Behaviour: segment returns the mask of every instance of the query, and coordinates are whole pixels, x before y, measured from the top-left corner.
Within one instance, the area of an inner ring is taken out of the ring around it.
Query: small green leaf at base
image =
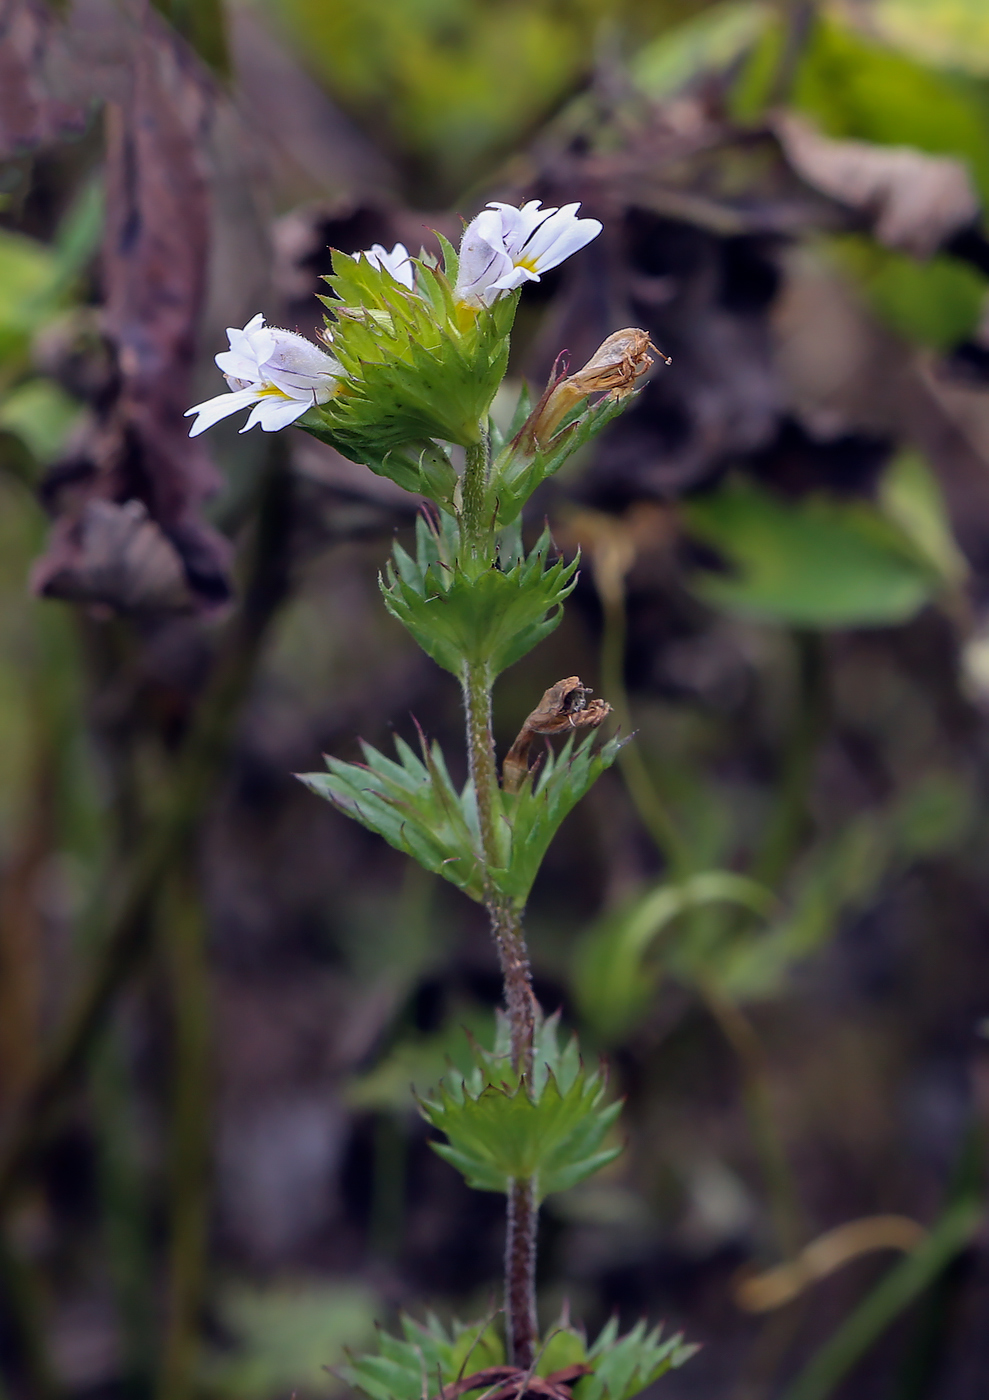
[[[617,1318],[612,1318],[588,1351],[587,1360],[594,1368],[594,1373],[580,1380],[574,1390],[574,1400],[630,1400],[670,1370],[678,1368],[697,1352],[699,1346],[684,1343],[680,1333],[663,1340],[661,1324],[649,1331],[643,1319],[625,1335],[619,1338]]]
[[[423,1396],[435,1396],[441,1387],[456,1381],[462,1375],[504,1363],[504,1348],[498,1331],[490,1319],[465,1325],[455,1319],[448,1330],[433,1314],[422,1325],[403,1313],[401,1318],[402,1338],[397,1338],[379,1330],[379,1350],[377,1354],[350,1357],[348,1363],[337,1370],[341,1378],[373,1400],[423,1400]]]
[[[573,1387],[573,1400],[630,1400],[669,1371],[682,1365],[698,1351],[698,1346],[684,1343],[681,1333],[662,1339],[662,1325],[647,1331],[646,1321],[641,1321],[623,1336],[619,1336],[617,1318],[612,1318],[592,1345],[588,1346],[584,1330],[571,1324],[566,1312],[557,1325],[548,1332],[537,1362],[537,1374],[546,1376],[567,1365],[583,1363],[593,1367],[593,1373],[578,1380]]]

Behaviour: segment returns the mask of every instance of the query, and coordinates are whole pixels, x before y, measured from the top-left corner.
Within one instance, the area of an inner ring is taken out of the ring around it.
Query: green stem
[[[487,661],[466,661],[463,674],[463,692],[470,773],[476,799],[482,858],[485,866],[485,900],[502,971],[511,1038],[513,1070],[531,1078],[536,1005],[531,986],[531,974],[519,911],[498,892],[490,873],[504,864],[500,852],[501,798],[493,739],[491,695],[493,678]],[[505,1293],[509,1349],[512,1363],[528,1370],[535,1356],[538,1335],[535,1302],[536,1237],[538,1210],[533,1180],[513,1181],[507,1200],[505,1268]],[[485,433],[477,446],[467,448],[462,488],[462,533],[467,564],[494,560],[495,545],[492,522],[484,516],[489,466],[489,442]]]
[[[513,1069],[527,1076],[531,1071],[535,1008],[528,957],[518,911],[497,892],[487,873],[501,865],[498,846],[498,824],[500,820],[500,797],[491,724],[491,684],[487,666],[467,664],[463,686],[470,771],[476,797],[483,859],[486,867],[486,903],[504,981],[506,1005],[511,1031]]]
[[[742,1069],[743,1100],[751,1134],[758,1156],[781,1256],[785,1259],[793,1259],[801,1248],[804,1233],[802,1215],[794,1179],[778,1130],[772,1105],[767,1066],[763,1046],[752,1024],[739,1007],[725,997],[709,978],[699,981],[699,988],[710,1013],[736,1055]]]
[[[627,790],[639,816],[665,860],[673,878],[682,878],[690,873],[691,866],[689,850],[671,814],[662,800],[646,767],[638,743],[626,743],[619,753],[618,762]],[[616,587],[598,589],[603,611],[603,630],[601,660],[601,691],[611,704],[619,727],[630,736],[633,732],[629,701],[624,682],[624,663],[627,634],[627,621],[624,589],[620,584]]]
[[[174,1040],[170,1153],[169,1250],[165,1329],[157,1389],[158,1400],[182,1400],[192,1392],[195,1379],[205,1272],[208,1218],[210,1102],[209,1063],[209,995],[205,921],[200,897],[187,862],[172,882],[172,898],[166,901],[163,938],[169,966]]]

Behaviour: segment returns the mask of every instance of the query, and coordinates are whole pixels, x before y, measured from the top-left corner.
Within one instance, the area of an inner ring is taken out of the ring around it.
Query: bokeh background
[[[989,192],[989,14],[981,0],[498,0],[0,0],[0,1385],[11,1400],[315,1400],[342,1392],[330,1368],[403,1309],[475,1316],[491,1308],[501,1263],[501,1199],[469,1191],[430,1149],[412,1097],[489,1029],[499,978],[481,912],[307,793],[291,774],[423,725],[463,776],[457,690],[383,611],[376,581],[393,539],[412,536],[417,501],[299,433],[239,435],[230,421],[191,444],[183,409],[223,389],[211,358],[252,314],[312,334],[329,247],[433,246],[492,197],[582,203],[606,228],[599,240],[522,296],[510,375],[540,386],[561,349],[578,366],[611,330],[638,324],[671,356],[600,445],[539,492],[527,524],[585,563],[561,628],[499,682],[495,726],[505,747],[549,683],[579,673],[637,737],[561,832],[535,890],[529,926],[538,992],[610,1065],[628,1150],[609,1170],[544,1209],[540,1288],[547,1323],[565,1302],[589,1325],[661,1317],[704,1349],[657,1387],[670,1400],[976,1400],[989,1372],[989,1243],[982,1224],[989,1000],[989,328],[984,204]]]

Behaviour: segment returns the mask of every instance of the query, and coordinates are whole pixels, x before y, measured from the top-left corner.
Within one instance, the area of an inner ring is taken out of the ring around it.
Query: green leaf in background
[[[44,378],[35,378],[23,382],[0,400],[0,428],[18,435],[39,462],[48,463],[59,454],[69,431],[81,413],[81,405],[54,382]]]
[[[989,74],[989,9],[983,0],[877,0],[869,7],[868,22],[872,29],[892,44],[909,52],[921,61],[982,75]]]
[[[459,1170],[473,1189],[507,1193],[514,1179],[534,1179],[538,1200],[579,1183],[616,1157],[622,1147],[602,1148],[603,1139],[620,1112],[621,1101],[606,1103],[606,1082],[599,1071],[589,1073],[582,1064],[575,1036],[561,1049],[558,1040],[558,1013],[537,1025],[531,1083],[511,1070],[506,1019],[499,1016],[499,1035],[493,1052],[477,1051],[474,1070],[466,1076],[455,1072],[446,1075],[433,1095],[419,1101],[424,1119],[448,1137],[447,1144],[433,1143],[434,1150]]]
[[[772,893],[754,881],[727,870],[701,873],[676,885],[664,884],[650,890],[588,930],[577,945],[572,962],[572,990],[582,1018],[606,1044],[620,1041],[642,1016],[654,996],[662,966],[648,962],[649,952],[659,935],[684,913],[716,903],[731,904],[761,915],[768,913],[776,901]]]
[[[692,588],[709,603],[765,620],[817,628],[891,625],[908,620],[937,593],[941,581],[904,531],[869,503],[816,495],[792,503],[748,482],[733,479],[715,491],[688,501],[682,509],[688,530],[716,548],[736,571],[731,576],[694,572]]]
[[[413,168],[427,198],[450,199],[497,155],[507,151],[570,93],[588,71],[593,57],[593,36],[603,14],[613,6],[601,0],[571,0],[566,6],[541,0],[505,0],[493,5],[480,0],[378,0],[374,5],[328,4],[323,0],[266,0],[272,16],[296,42],[299,52],[332,93]]]
[[[14,355],[25,351],[28,337],[38,323],[38,305],[47,301],[47,293],[54,283],[56,274],[56,260],[52,250],[34,239],[0,228],[0,364]]]
[[[966,160],[983,198],[989,200],[989,126],[985,88],[967,77],[937,70],[858,32],[831,15],[817,18],[811,40],[804,48],[788,100],[793,107],[813,117],[820,129],[830,136],[860,139],[880,144],[905,145],[930,153],[952,155]],[[742,120],[758,119],[769,99],[780,62],[784,31],[778,22],[768,27],[754,48],[733,92],[733,111]]]
[[[879,484],[879,502],[886,516],[900,526],[922,555],[948,584],[959,584],[968,573],[968,565],[954,538],[943,495],[936,477],[922,456],[908,447],[897,454],[884,472]]]
[[[767,927],[753,930],[720,945],[709,969],[723,993],[740,1002],[779,994],[791,969],[825,945],[836,934],[843,921],[869,905],[876,895],[882,882],[914,860],[932,856],[957,846],[971,828],[975,804],[970,785],[958,775],[945,770],[919,775],[912,785],[883,811],[862,813],[849,821],[830,839],[820,842],[799,865],[785,913]]]
[[[654,100],[662,100],[672,95],[701,74],[726,70],[760,37],[764,28],[775,16],[775,9],[761,0],[726,0],[707,9],[648,43],[635,55],[630,64],[631,77],[643,94]]]
[[[425,1324],[418,1324],[404,1313],[400,1319],[403,1335],[398,1339],[383,1331],[378,1332],[379,1353],[349,1357],[349,1364],[339,1367],[338,1375],[373,1400],[423,1400],[424,1396],[435,1395],[440,1388],[456,1381],[461,1375],[504,1363],[504,1349],[498,1332],[489,1320],[465,1325],[454,1319],[448,1330],[434,1315],[429,1315]]]
[[[335,1364],[347,1346],[359,1346],[373,1335],[377,1299],[364,1287],[350,1279],[345,1285],[303,1280],[260,1288],[238,1285],[221,1293],[218,1312],[237,1344],[234,1352],[213,1352],[206,1363],[204,1377],[210,1393],[246,1400],[267,1400],[274,1395],[296,1392],[304,1396],[339,1394],[342,1388],[326,1368]]]
[[[950,256],[935,256],[923,264],[905,254],[884,247],[861,235],[842,235],[828,241],[833,257],[854,279],[878,316],[905,339],[943,351],[970,337],[979,324],[987,289],[986,280],[970,266]]]

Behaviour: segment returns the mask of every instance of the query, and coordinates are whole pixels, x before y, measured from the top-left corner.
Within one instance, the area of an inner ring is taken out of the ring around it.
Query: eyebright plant
[[[590,1176],[620,1151],[611,1134],[621,1104],[609,1101],[605,1074],[583,1065],[575,1037],[560,1048],[558,1015],[545,1018],[534,997],[522,921],[528,894],[550,842],[569,811],[618,755],[619,739],[595,745],[595,732],[611,710],[573,675],[547,688],[498,770],[491,725],[493,681],[557,627],[579,563],[555,557],[548,530],[525,548],[519,518],[532,492],[624,408],[654,361],[646,332],[630,327],[610,335],[585,367],[573,374],[556,373],[535,405],[523,390],[510,428],[501,434],[489,414],[507,368],[510,334],[521,288],[589,243],[602,231],[598,220],[577,217],[579,204],[547,209],[531,200],[519,208],[494,201],[466,226],[458,252],[441,237],[442,261],[378,245],[353,255],[333,252],[323,348],[255,317],[243,330],[229,330],[230,349],[215,357],[231,391],[196,406],[191,436],[245,407],[251,410],[244,427],[275,431],[293,424],[429,502],[418,521],[414,555],[397,543],[381,582],[385,607],[462,687],[470,777],[461,790],[452,783],[440,748],[420,734],[418,751],[399,738],[393,758],[365,745],[363,765],[328,757],[326,772],[301,776],[312,790],[487,908],[504,981],[505,1002],[491,1053],[476,1048],[470,1074],[451,1073],[418,1104],[425,1119],[447,1139],[435,1148],[476,1189],[502,1192],[507,1200],[504,1343],[493,1322],[444,1328],[404,1321],[404,1338],[382,1336],[378,1355],[352,1359],[344,1375],[373,1400],[425,1400],[439,1384],[439,1400],[485,1391],[489,1400],[536,1394],[555,1400],[629,1400],[694,1349],[640,1325],[623,1337],[610,1325],[591,1346],[566,1316],[540,1340],[535,1297],[536,1226],[540,1201]],[[549,752],[532,762],[537,737]]]

